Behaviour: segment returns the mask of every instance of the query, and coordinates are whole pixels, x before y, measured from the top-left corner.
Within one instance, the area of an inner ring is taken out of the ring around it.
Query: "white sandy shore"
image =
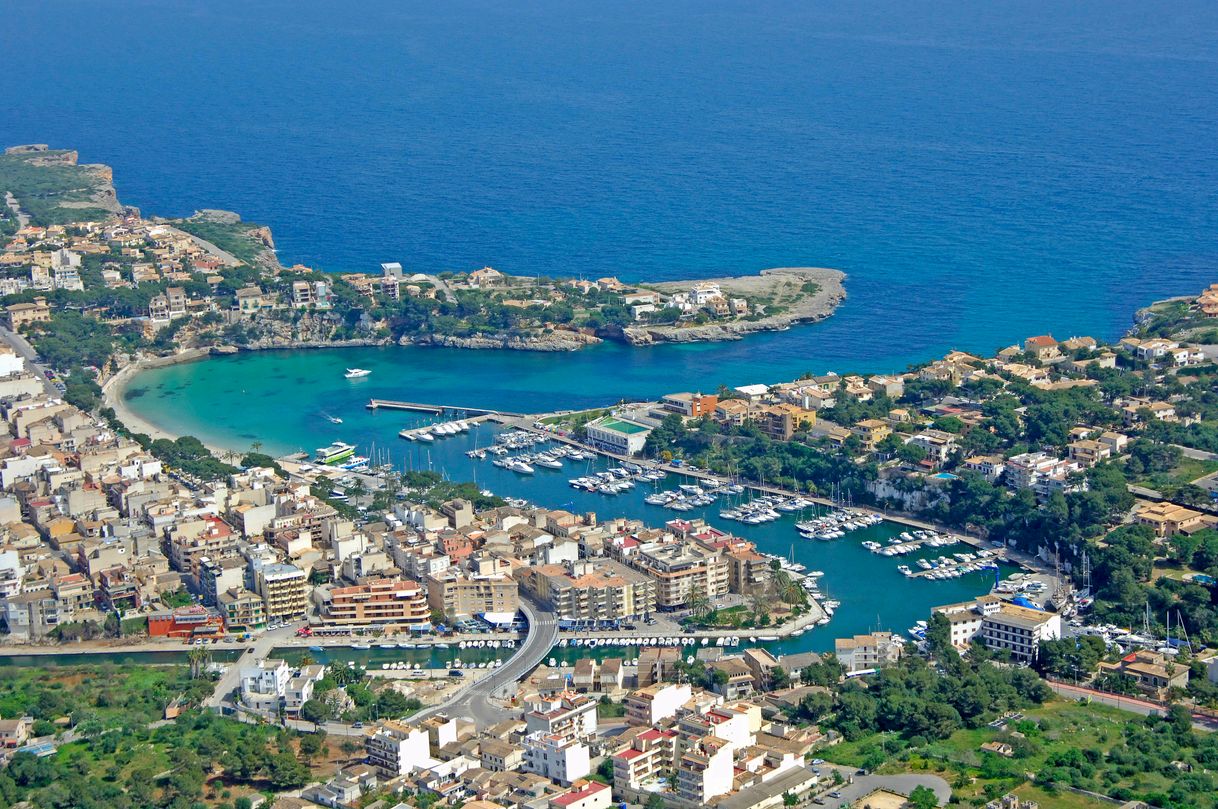
[[[185,352],[170,358],[161,358],[154,362],[140,361],[127,365],[105,383],[102,388],[104,404],[113,409],[118,419],[133,433],[143,433],[154,439],[164,438],[175,441],[180,435],[161,428],[143,418],[134,412],[127,403],[123,395],[126,388],[137,374],[150,368],[194,360],[206,356],[205,352]],[[245,449],[234,447],[223,447],[215,444],[204,442],[204,446],[216,457],[223,458],[230,452],[244,454]]]

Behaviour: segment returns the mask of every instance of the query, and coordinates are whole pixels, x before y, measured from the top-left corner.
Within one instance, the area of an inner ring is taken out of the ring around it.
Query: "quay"
[[[374,411],[381,409],[392,410],[400,410],[429,413],[435,415],[442,415],[448,413],[463,413],[471,415],[493,416],[520,417],[524,414],[506,412],[499,410],[464,406],[446,405],[438,405],[395,400],[389,400],[372,398],[365,407]]]

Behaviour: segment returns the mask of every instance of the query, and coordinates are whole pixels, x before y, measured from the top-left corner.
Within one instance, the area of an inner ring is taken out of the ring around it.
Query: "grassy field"
[[[111,214],[104,209],[88,205],[96,194],[106,186],[105,181],[96,173],[80,166],[62,165],[34,165],[32,160],[63,154],[62,150],[30,154],[0,155],[0,192],[10,191],[17,197],[23,210],[29,214],[34,224],[47,225],[106,219]],[[85,206],[81,207],[65,207],[64,203]]]
[[[267,249],[260,241],[250,235],[251,230],[257,226],[246,223],[231,224],[200,219],[175,221],[175,226],[182,230],[212,243],[221,249],[252,266]]]
[[[1122,789],[1138,794],[1167,793],[1175,782],[1171,769],[1123,769],[1105,764],[1109,753],[1124,742],[1130,729],[1142,725],[1142,719],[1108,706],[1054,700],[999,728],[986,727],[956,731],[946,739],[913,745],[894,734],[879,734],[833,746],[819,754],[828,760],[853,767],[873,767],[881,774],[912,772],[937,772],[953,784],[954,795],[963,802],[979,805],[996,796],[1014,790],[1026,799],[1038,800],[1042,807],[1085,809],[1105,805],[1102,801],[1064,789],[1029,782],[1048,767],[1061,766],[1061,758],[1082,751],[1095,761],[1095,772],[1083,788],[1106,794]],[[1016,756],[1008,759],[979,749],[983,742],[1000,741],[1016,745]]]

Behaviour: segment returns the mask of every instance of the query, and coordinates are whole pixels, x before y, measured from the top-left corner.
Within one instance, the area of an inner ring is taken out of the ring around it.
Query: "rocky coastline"
[[[594,335],[571,331],[556,331],[547,334],[537,335],[486,334],[463,337],[447,335],[437,335],[403,336],[399,341],[399,345],[413,345],[481,350],[492,349],[500,349],[545,352],[560,352],[573,351],[603,342],[601,338]]]

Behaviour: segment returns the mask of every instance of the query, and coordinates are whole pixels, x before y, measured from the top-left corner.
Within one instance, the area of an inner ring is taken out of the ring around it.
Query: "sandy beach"
[[[175,441],[179,436],[159,427],[136,414],[127,404],[123,395],[126,388],[139,373],[147,369],[205,358],[210,352],[206,349],[193,349],[168,357],[139,360],[126,366],[105,382],[102,388],[104,404],[114,410],[117,417],[132,433],[146,434],[154,439],[164,438]],[[245,449],[224,447],[204,442],[204,446],[216,457],[223,458],[230,452],[245,453]]]

